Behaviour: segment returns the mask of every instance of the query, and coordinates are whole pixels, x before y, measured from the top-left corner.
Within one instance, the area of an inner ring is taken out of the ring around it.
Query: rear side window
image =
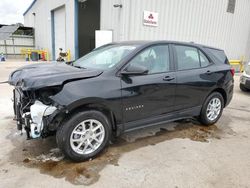
[[[201,67],[205,67],[209,65],[210,63],[206,56],[199,50],[200,59]]]
[[[206,56],[199,50],[197,48],[193,47],[177,45],[175,45],[176,54],[177,56],[177,60],[178,70],[184,70],[193,69],[197,68],[204,67],[208,66],[210,63]]]
[[[229,64],[228,60],[224,52],[225,51],[209,48],[205,48],[210,51],[215,58],[216,58],[218,62],[225,64]]]

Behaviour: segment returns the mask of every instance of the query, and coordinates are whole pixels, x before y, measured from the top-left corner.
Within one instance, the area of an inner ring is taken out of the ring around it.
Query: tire
[[[240,89],[244,92],[250,91],[242,84],[240,84]]]
[[[79,162],[84,161],[97,156],[108,144],[111,137],[111,128],[110,123],[107,117],[103,113],[93,110],[89,110],[91,111],[86,111],[78,113],[72,116],[62,124],[57,131],[56,136],[57,143],[59,148],[64,153],[66,157],[74,161]],[[77,147],[81,144],[80,148],[78,150]]]
[[[225,104],[223,97],[220,93],[216,92],[214,92],[208,96],[203,105],[202,108],[200,115],[199,120],[203,125],[212,125],[218,121],[222,114],[224,106],[224,102]],[[211,110],[207,109],[212,106],[211,105],[219,106],[219,102],[220,104],[220,109],[219,107],[215,107],[215,108]],[[212,113],[215,111],[217,113]]]

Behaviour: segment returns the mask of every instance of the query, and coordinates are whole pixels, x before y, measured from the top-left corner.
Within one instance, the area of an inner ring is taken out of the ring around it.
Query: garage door
[[[56,9],[54,12],[54,31],[55,53],[55,57],[57,60],[59,52],[59,48],[62,48],[64,52],[65,50],[66,52],[66,23],[65,19],[66,15],[65,12],[65,7],[61,7],[63,8]]]

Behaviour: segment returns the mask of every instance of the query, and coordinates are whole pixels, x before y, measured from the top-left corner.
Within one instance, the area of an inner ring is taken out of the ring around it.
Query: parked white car
[[[240,89],[243,91],[250,91],[250,62],[246,64],[245,69],[241,77],[240,78]]]

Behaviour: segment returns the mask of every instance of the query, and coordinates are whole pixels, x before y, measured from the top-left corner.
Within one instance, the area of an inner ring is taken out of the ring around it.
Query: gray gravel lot
[[[21,136],[16,130],[15,122],[12,120],[13,116],[11,97],[12,97],[12,87],[6,84],[0,84],[0,144],[1,148],[0,157],[0,187],[61,187],[73,187],[77,185],[92,187],[183,187],[250,187],[250,93],[244,93],[239,90],[239,75],[235,75],[235,88],[234,97],[230,105],[225,109],[222,117],[218,123],[214,126],[206,127],[190,121],[176,122],[145,129],[124,135],[113,144],[97,158],[87,162],[81,163],[73,163],[64,159],[63,156],[56,147],[55,137],[51,137],[43,140],[26,140],[25,134]],[[7,80],[9,73],[13,70],[22,65],[27,64],[26,62],[0,62],[0,82]]]

